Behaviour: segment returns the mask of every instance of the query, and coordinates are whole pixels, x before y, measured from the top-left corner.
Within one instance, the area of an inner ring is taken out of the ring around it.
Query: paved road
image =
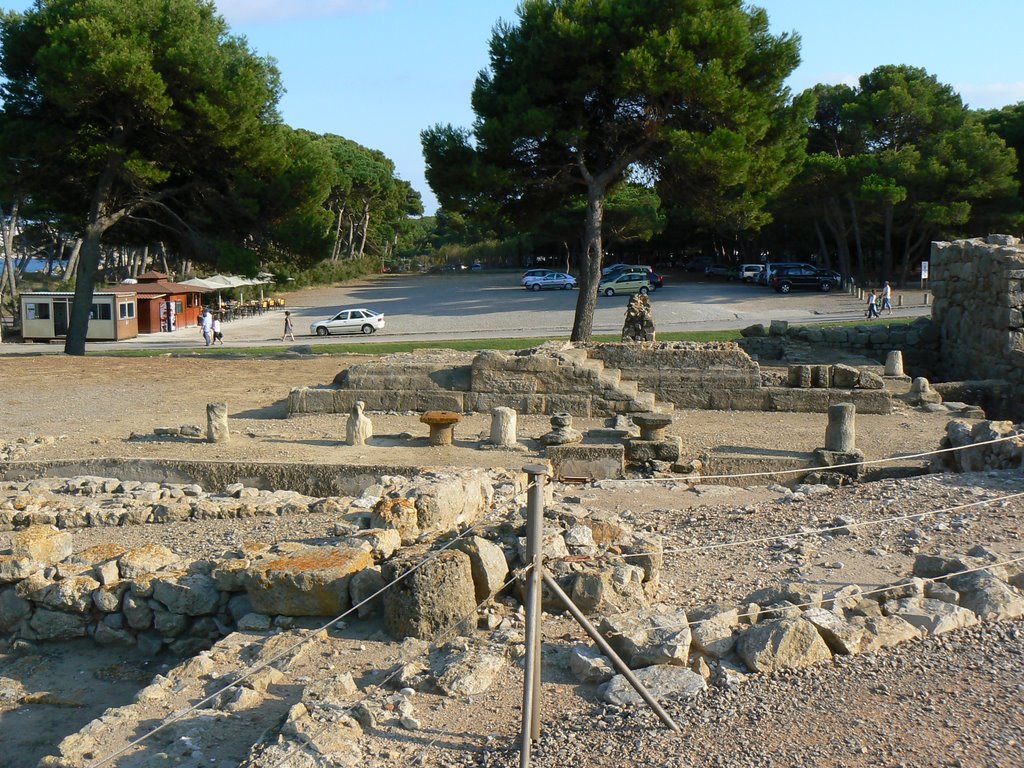
[[[332,341],[398,340],[417,341],[475,338],[558,337],[569,338],[578,291],[525,291],[519,284],[519,271],[487,271],[437,275],[381,275],[337,287],[312,289],[286,295],[299,342],[317,339],[309,334],[309,322],[329,316],[343,307],[366,307],[386,314],[386,330],[371,337],[354,336],[330,337]],[[780,295],[765,287],[682,274],[667,276],[665,286],[650,295],[658,332],[741,328],[751,324],[779,319],[802,323],[861,319],[865,305],[844,291],[831,293],[802,292]],[[223,325],[228,347],[279,344],[284,315],[277,311]],[[117,346],[176,349],[202,346],[198,329],[191,328],[169,333],[148,334]],[[599,297],[593,330],[599,334],[620,332],[628,296]],[[896,307],[896,316],[928,314],[921,291],[904,291],[904,307]],[[0,345],[0,352],[57,350],[56,345],[4,345]],[[111,344],[88,344],[89,351],[109,349]]]

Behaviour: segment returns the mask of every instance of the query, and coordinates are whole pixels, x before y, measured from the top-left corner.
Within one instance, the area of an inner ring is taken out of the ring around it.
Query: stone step
[[[617,388],[619,391],[635,397],[640,392],[639,385],[636,381],[625,379],[618,381]]]

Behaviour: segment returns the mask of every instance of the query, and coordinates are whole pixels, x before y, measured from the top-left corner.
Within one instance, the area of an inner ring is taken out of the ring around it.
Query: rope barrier
[[[714,551],[719,549],[768,543],[802,537],[818,536],[857,527],[864,527],[904,521],[953,512],[978,506],[983,506],[1024,497],[1024,491],[1012,494],[953,506],[940,509],[857,522],[804,531],[798,531],[786,534],[779,534],[742,540],[695,546],[634,553],[619,554],[618,557],[626,559],[657,555],[680,554]]]
[[[917,459],[947,453],[971,449],[1012,440],[1024,440],[1024,435],[1015,434],[977,443],[912,454],[903,454],[884,458],[817,467],[809,467],[745,473],[714,475],[704,475],[692,478],[685,476],[666,478],[648,478],[595,481],[599,488],[604,488],[619,485],[676,483],[702,483],[709,480],[721,480],[784,475],[788,474],[807,473],[813,471],[829,471],[847,468],[876,465],[911,459]]]
[[[96,762],[90,764],[87,768],[100,768],[127,751],[137,746],[176,722],[193,713],[262,670],[295,651],[385,592],[425,566],[472,532],[485,526],[489,520],[516,504],[516,499],[529,489],[530,483],[524,489],[515,493],[506,503],[491,511],[487,518],[467,528],[437,549],[433,550],[418,563],[375,592],[281,651],[269,659],[258,663],[227,685],[217,690],[181,712],[177,712],[141,736],[131,741],[116,751]]]

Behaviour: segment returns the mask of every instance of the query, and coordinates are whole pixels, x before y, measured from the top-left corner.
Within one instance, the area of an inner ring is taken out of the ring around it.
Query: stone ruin
[[[622,341],[655,342],[655,329],[653,319],[653,312],[648,295],[638,293],[632,296],[628,302],[622,334]]]
[[[839,402],[854,402],[861,413],[889,413],[892,409],[892,393],[884,387],[883,377],[865,368],[822,366],[810,367],[805,385],[803,374],[792,380],[766,384],[760,366],[736,343],[633,342],[584,345],[553,343],[511,354],[493,351],[470,354],[436,350],[397,355],[352,366],[339,374],[332,386],[293,388],[288,399],[288,414],[348,413],[358,400],[370,411],[414,411],[489,412],[498,407],[513,408],[518,414],[566,414],[591,418],[686,409],[827,412],[828,407]]]

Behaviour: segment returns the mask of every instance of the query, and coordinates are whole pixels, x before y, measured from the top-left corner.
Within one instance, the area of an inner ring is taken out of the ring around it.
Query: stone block
[[[15,557],[32,559],[47,564],[55,564],[70,556],[73,550],[72,537],[70,533],[58,530],[55,526],[41,525],[33,525],[23,530],[13,532],[10,536],[9,554]]]
[[[591,445],[576,444],[572,445],[550,446],[545,451],[556,476],[569,477],[584,477],[594,479],[621,479],[625,477],[625,467],[624,463],[625,449],[623,445]]]
[[[491,541],[477,535],[463,540],[457,547],[470,557],[476,598],[477,602],[481,602],[498,594],[505,584],[509,573],[508,565],[503,548]]]
[[[679,436],[669,436],[661,440],[646,440],[635,438],[628,438],[625,442],[625,455],[628,463],[640,463],[651,461],[677,462],[680,458],[682,441]]]
[[[246,570],[244,579],[253,610],[271,615],[302,616],[336,616],[349,608],[349,581],[352,575],[373,565],[371,552],[360,548],[309,547],[293,553],[255,562]]]
[[[832,659],[832,654],[813,624],[801,618],[785,618],[772,620],[752,626],[738,639],[737,652],[750,669],[757,672],[768,672],[788,668],[801,668]]]
[[[468,618],[472,622],[476,601],[470,556],[462,552],[450,550],[432,554],[421,549],[404,551],[383,565],[383,573],[386,583],[396,582],[383,594],[385,623],[389,633],[396,638],[412,637],[429,641],[441,630]],[[425,563],[400,581],[395,580],[425,559]]]

